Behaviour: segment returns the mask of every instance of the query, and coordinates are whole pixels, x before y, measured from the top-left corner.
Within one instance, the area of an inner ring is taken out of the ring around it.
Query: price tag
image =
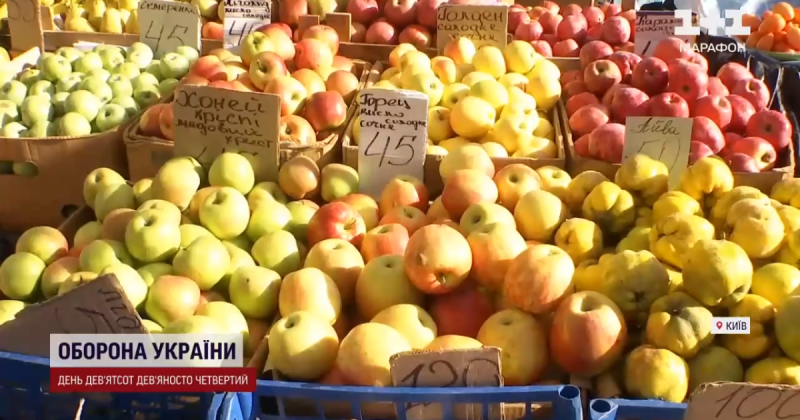
[[[721,382],[703,384],[690,396],[684,420],[707,420],[711,419],[738,420],[742,419],[753,420],[784,420],[798,417],[800,413],[800,387],[785,385],[760,385],[749,383],[738,383]]]
[[[674,11],[640,11],[636,11],[635,35],[634,44],[634,53],[643,57],[651,57],[658,43],[662,40],[669,37],[675,37],[690,43],[694,42],[694,36],[685,36],[675,35],[675,27],[683,27],[683,22],[682,18],[676,17]],[[697,14],[693,12],[693,20],[697,20]],[[685,48],[692,48],[689,45]]]
[[[393,386],[404,387],[503,387],[501,364],[501,350],[495,346],[476,349],[437,351],[407,352],[394,355],[390,360],[390,369]],[[406,418],[413,420],[444,418],[441,404],[415,402],[406,404]],[[482,408],[480,404],[455,404],[453,408],[453,418],[478,420],[482,419]],[[489,419],[502,418],[502,403],[489,405]]]
[[[43,30],[41,20],[41,12],[39,3],[35,0],[7,0],[7,11],[11,48],[14,51],[26,51],[32,48],[38,48],[44,52]]]
[[[450,41],[459,37],[465,37],[473,41],[477,49],[484,45],[492,45],[504,50],[507,43],[508,5],[481,6],[477,5],[454,5],[444,4],[438,7],[437,18],[437,48],[441,52]]]
[[[175,156],[192,156],[204,165],[210,165],[215,157],[226,151],[244,152],[252,155],[256,178],[260,181],[277,181],[279,158],[279,141],[280,97],[272,94],[247,92],[201,86],[184,86],[176,90],[173,105],[175,138],[174,152]]]
[[[359,93],[359,110],[361,137],[359,144],[358,169],[360,177],[360,192],[378,197],[384,186],[394,177],[400,175],[410,175],[423,180],[427,132],[428,100],[426,95],[415,91],[376,89],[372,88],[363,90]]]
[[[669,186],[674,189],[679,183],[681,173],[687,166],[690,152],[693,123],[693,118],[640,117],[628,117],[626,121],[626,130],[623,154],[623,160],[637,154],[643,154],[664,163],[669,168]]]
[[[200,51],[201,47],[201,17],[197,6],[192,4],[168,0],[145,0],[139,4],[140,42],[145,43],[152,48],[156,57],[161,57],[164,53],[173,52],[178,46],[189,46]]]
[[[271,22],[271,0],[225,0],[224,13],[224,33],[223,46],[227,49],[237,51],[239,46],[248,35],[260,27]]]

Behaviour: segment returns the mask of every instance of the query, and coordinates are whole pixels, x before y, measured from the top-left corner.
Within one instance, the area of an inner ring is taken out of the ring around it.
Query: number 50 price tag
[[[373,196],[379,196],[384,186],[394,177],[400,175],[409,175],[423,180],[427,137],[428,98],[424,94],[412,91],[379,89],[372,88],[361,91],[359,95],[359,114],[360,133],[358,165],[361,192]]]

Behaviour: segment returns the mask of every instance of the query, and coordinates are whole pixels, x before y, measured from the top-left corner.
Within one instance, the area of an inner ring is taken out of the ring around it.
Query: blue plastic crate
[[[173,394],[135,393],[49,394],[49,359],[4,352],[0,352],[0,420],[75,420],[80,399],[84,398],[79,420],[107,420],[111,419],[162,420],[182,419],[189,420],[216,420],[223,404],[226,393],[182,395]]]
[[[282,420],[303,419],[307,420],[311,416],[323,419],[329,418],[322,411],[322,402],[332,402],[349,403],[349,411],[347,418],[358,419],[370,418],[362,415],[361,406],[365,403],[384,402],[398,404],[417,402],[428,402],[441,403],[444,411],[444,420],[453,419],[452,409],[453,403],[483,403],[483,418],[488,418],[488,404],[497,403],[524,403],[527,407],[523,418],[532,419],[531,403],[552,403],[552,414],[550,418],[554,420],[582,420],[583,414],[579,388],[571,385],[551,386],[456,388],[387,388],[340,386],[326,386],[315,384],[260,380],[255,393],[233,393],[227,396],[223,404],[220,420],[233,420],[278,419]],[[316,413],[301,417],[291,417],[287,415],[284,399],[302,399],[317,404]],[[277,403],[275,408],[262,407],[262,401]],[[405,420],[404,413],[400,410],[398,420]]]
[[[655,400],[600,399],[595,399],[590,402],[589,407],[590,420],[683,420],[686,411],[687,405],[682,403],[674,403]]]

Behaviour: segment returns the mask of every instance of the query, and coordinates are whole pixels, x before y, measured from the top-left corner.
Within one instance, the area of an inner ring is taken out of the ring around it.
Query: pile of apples
[[[138,42],[125,49],[115,46],[99,45],[90,51],[82,51],[74,47],[61,47],[53,53],[47,52],[42,54],[36,66],[27,68],[17,75],[8,70],[0,72],[0,136],[8,138],[42,138],[56,136],[82,136],[114,130],[121,124],[159,100],[162,95],[169,95],[178,84],[179,80],[198,56],[198,52],[190,47],[178,47],[175,52],[168,53],[160,60],[153,60],[153,51],[146,45]]]
[[[598,159],[610,163],[621,163],[625,137],[626,117],[639,116],[693,118],[690,163],[707,156],[720,155],[735,172],[759,172],[774,169],[779,156],[787,152],[793,133],[792,125],[783,113],[768,109],[771,93],[767,85],[742,65],[734,62],[725,63],[713,77],[708,75],[708,62],[702,55],[695,53],[679,38],[666,38],[657,44],[652,57],[644,58],[629,52],[615,51],[603,41],[591,41],[581,48],[580,56],[583,70],[566,72],[561,79],[566,97],[566,108],[575,143],[576,154],[582,157]]]
[[[509,7],[508,29],[515,39],[530,42],[540,54],[546,57],[578,57],[581,48],[585,43],[595,40],[600,40],[611,46],[614,51],[634,52],[634,40],[636,12],[632,10],[621,11],[621,5],[608,3],[602,5],[583,8],[579,5],[571,4],[562,7],[552,1],[544,1],[542,5],[530,8],[519,5],[513,5]]]
[[[774,52],[796,54],[800,49],[800,7],[796,7],[786,2],[781,2],[774,5],[771,11],[766,11],[761,18],[750,14],[743,15],[743,26],[750,28],[750,35],[740,37],[747,47]]]
[[[429,102],[427,153],[441,155],[449,153],[467,144],[478,143],[494,157],[556,158],[558,154],[553,124],[548,118],[548,114],[561,98],[560,71],[555,64],[541,57],[528,42],[512,41],[502,50],[493,46],[484,46],[477,49],[472,41],[466,38],[460,38],[447,44],[443,55],[431,59],[410,44],[400,44],[389,55],[390,68],[385,69],[374,88],[414,90],[426,94]],[[360,125],[357,117],[353,126],[353,139],[357,145],[360,138]]]
[[[348,104],[352,102],[360,83],[360,75],[356,75],[357,69],[350,59],[337,55],[339,43],[335,31],[328,26],[318,25],[307,30],[304,39],[294,44],[281,25],[271,24],[248,35],[243,41],[241,55],[235,55],[226,49],[217,49],[195,61],[181,79],[181,84],[253,92],[263,92],[278,95],[281,99],[280,142],[304,146],[312,145],[346,123]],[[174,141],[174,122],[173,103],[157,104],[145,112],[139,122],[139,132],[143,135]]]

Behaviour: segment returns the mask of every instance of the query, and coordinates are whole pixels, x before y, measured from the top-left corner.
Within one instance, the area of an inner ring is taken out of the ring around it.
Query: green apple
[[[286,207],[290,211],[292,218],[286,229],[294,235],[299,240],[304,240],[307,238],[308,226],[312,216],[316,213],[317,209],[301,201],[295,201],[287,204]]]
[[[197,308],[196,314],[202,316],[206,316],[216,321],[222,327],[223,333],[241,333],[243,338],[243,343],[248,343],[249,337],[249,329],[246,318],[237,307],[230,303],[223,301],[209,302]]]
[[[78,89],[81,82],[85,77],[84,73],[79,73],[75,72],[65,76],[57,81],[55,87],[57,92],[71,92]]]
[[[115,263],[132,264],[133,260],[123,244],[117,241],[104,239],[100,239],[91,242],[82,249],[79,257],[81,270],[91,272],[98,274],[107,267]]]
[[[156,280],[162,276],[170,275],[174,273],[171,264],[160,262],[156,263],[147,264],[141,267],[137,270],[145,282],[149,287],[153,285]],[[199,288],[198,290],[198,296],[199,294]]]
[[[41,68],[43,63],[46,58],[56,55],[52,52],[45,52],[40,54],[37,60],[36,64],[36,68],[42,69]]]
[[[29,127],[37,122],[50,121],[54,115],[54,109],[49,96],[43,95],[35,95],[26,97],[20,108],[21,112],[21,118],[24,124]]]
[[[226,296],[231,277],[235,271],[242,267],[254,267],[256,264],[249,252],[244,250],[229,242],[223,240],[223,244],[230,255],[231,261],[228,271],[221,281],[215,287],[218,291],[223,285]]]
[[[141,72],[137,65],[129,62],[124,62],[116,66],[112,71],[112,75],[116,74],[124,76],[130,80],[138,76]]]
[[[143,70],[153,61],[154,55],[152,49],[144,43],[137,42],[133,44],[129,47],[128,55],[126,61],[135,64],[138,68]]]
[[[80,271],[70,275],[59,287],[57,294],[59,296],[63,295],[82,285],[95,280],[99,275],[96,273],[84,271]]]
[[[73,248],[80,248],[95,240],[100,239],[102,226],[98,221],[90,221],[81,226],[75,234],[73,240]]]
[[[86,73],[85,77],[91,76],[100,78],[104,81],[106,81],[110,78],[111,74],[111,72],[102,68],[96,68]]]
[[[157,87],[159,83],[159,78],[149,72],[145,72],[132,79],[131,80],[132,85],[135,90],[142,87],[147,86],[152,86]]]
[[[108,103],[113,97],[113,93],[110,86],[104,80],[97,76],[88,76],[80,83],[79,89],[91,92],[100,102],[102,104]]]
[[[141,108],[145,108],[156,103],[160,101],[161,95],[158,86],[150,85],[144,85],[146,86],[135,87],[133,93],[133,98]]]
[[[0,68],[0,85],[2,85],[8,82],[13,80],[17,76],[17,72],[13,69],[5,68]]]
[[[40,70],[31,68],[28,68],[18,75],[17,79],[28,87],[40,79]]]
[[[0,300],[0,325],[4,324],[4,323],[15,319],[16,315],[26,307],[26,303],[16,300]]]
[[[64,58],[71,64],[78,60],[82,55],[83,57],[83,52],[76,48],[72,47],[64,46],[66,47],[61,47],[56,50],[55,54]]]
[[[8,298],[19,300],[26,300],[33,296],[39,289],[40,280],[46,267],[45,262],[33,254],[26,252],[19,252],[9,256],[0,266],[0,291]]]
[[[333,202],[349,194],[359,191],[359,176],[357,171],[348,165],[333,163],[324,167],[321,173],[321,196],[325,202]]]
[[[229,285],[229,295],[232,303],[247,317],[258,319],[271,319],[276,314],[278,305],[278,297],[281,285],[281,278],[279,274],[264,267],[252,266],[245,266],[237,269],[231,277]]]
[[[2,137],[13,138],[19,138],[23,136],[21,135],[29,129],[26,126],[18,122],[11,122],[7,124],[2,128]]]
[[[176,79],[165,79],[160,82],[158,86],[161,96],[167,96],[172,95],[177,86],[180,84],[180,81]]]
[[[185,56],[192,64],[198,59],[200,55],[198,50],[192,47],[188,46],[179,46],[175,49],[175,53]]]
[[[0,99],[4,100],[8,100],[12,102],[17,106],[20,106],[26,97],[28,88],[25,84],[19,81],[13,80],[6,83],[0,87]]]
[[[288,203],[288,197],[281,191],[279,185],[275,182],[265,181],[257,184],[251,189],[247,196],[249,205],[252,212],[262,201],[277,201],[283,204]]]
[[[173,260],[173,267],[176,275],[180,275],[190,278],[196,282],[201,290],[205,291],[209,290],[217,284],[227,272],[230,264],[230,255],[220,240],[216,238],[207,236],[200,236],[186,248],[179,251]]]
[[[92,133],[92,127],[90,122],[82,114],[75,112],[68,112],[61,117],[58,124],[58,136],[77,137],[81,137],[86,136]]]
[[[117,48],[107,48],[97,52],[101,59],[102,63],[102,67],[106,70],[111,71],[118,65],[125,62],[125,57],[121,49]]]
[[[50,97],[56,92],[55,87],[51,81],[45,80],[39,80],[31,85],[28,92],[28,96],[35,95],[44,95]]]
[[[331,324],[324,319],[309,312],[303,311],[297,311],[277,321],[272,327],[268,335],[269,356],[276,369],[292,380],[303,381],[315,381],[330,371],[336,360],[339,341],[336,331]]]
[[[205,228],[199,225],[189,224],[180,225],[181,239],[181,249],[186,249],[193,241],[202,236],[207,236],[214,237],[212,233]]]
[[[302,268],[302,262],[300,248],[298,243],[294,236],[289,232],[284,230],[270,232],[265,234],[258,239],[252,247],[251,254],[258,265],[272,270],[278,273],[282,278],[289,274]]]
[[[124,208],[135,209],[135,200],[132,187],[124,182],[119,184],[108,184],[100,186],[96,192],[93,207],[98,221],[102,221],[111,211]]]
[[[166,326],[176,321],[193,317],[200,302],[201,294],[198,285],[188,278],[171,275],[164,275],[156,278],[155,282],[150,287],[144,309],[145,313],[158,324]]]
[[[84,54],[76,60],[73,64],[73,71],[80,72],[86,74],[95,69],[103,69],[103,61],[101,57],[98,53],[92,51]]]
[[[148,200],[152,199],[152,192],[151,188],[152,184],[152,178],[143,178],[133,184],[133,188],[137,205],[140,205]]]
[[[60,55],[53,55],[44,59],[40,67],[42,78],[49,81],[54,82],[72,73],[72,66],[70,61],[66,58]]]
[[[126,113],[126,119],[130,118],[134,116],[140,112],[140,107],[132,97],[128,96],[129,97],[116,97],[109,103],[121,106],[125,109]]]
[[[58,135],[58,127],[56,123],[45,121],[41,121],[34,124],[26,131],[22,133],[22,137],[31,138],[43,138],[50,137]]]
[[[148,64],[143,73],[147,73],[153,75],[158,80],[160,80],[164,78],[161,72],[160,67],[160,60],[155,59],[157,60],[152,60],[150,64]]]
[[[117,74],[112,74],[107,82],[111,89],[114,98],[121,97],[131,97],[133,93],[133,88],[129,78],[123,75]]]
[[[146,319],[142,319],[142,326],[146,329],[149,334],[157,334],[162,333],[163,329],[161,326],[154,322],[150,320]]]
[[[201,224],[215,235],[218,239],[231,239],[236,237],[243,233],[248,228],[249,210],[247,200],[242,193],[231,187],[222,187],[212,192],[200,205],[199,210],[199,217]]]
[[[80,263],[78,257],[63,257],[52,263],[45,269],[42,276],[40,286],[43,294],[45,298],[49,298],[56,296],[61,285],[71,275],[80,271]]]
[[[236,247],[249,253],[252,247],[252,243],[248,237],[244,234],[229,240],[224,240],[223,243],[231,245]]]
[[[167,53],[161,58],[159,67],[161,74],[164,78],[182,79],[188,73],[191,65],[189,58],[183,55],[176,53]]]
[[[136,270],[132,267],[128,265],[120,263],[116,263],[105,268],[100,274],[101,276],[111,274],[115,275],[123,290],[126,296],[133,306],[137,308],[142,307],[147,296],[148,286]]]
[[[51,102],[54,107],[54,115],[57,117],[63,116],[66,112],[66,101],[71,93],[68,92],[56,92],[51,98]]]
[[[19,112],[18,108],[16,104],[9,100],[0,100],[0,128],[11,122],[19,121]]]
[[[206,316],[192,315],[192,316],[175,321],[165,326],[161,333],[166,334],[217,334],[225,332],[221,328],[218,322]]]
[[[167,218],[172,221],[176,225],[180,225],[183,218],[181,211],[175,204],[161,199],[151,199],[144,202],[137,207],[136,211],[153,210],[157,210],[165,213]]]
[[[253,169],[248,160],[240,154],[233,152],[225,152],[215,158],[209,170],[209,182],[211,186],[234,188],[242,194],[247,194],[253,189],[255,177]]]
[[[117,184],[126,182],[124,178],[114,170],[107,168],[98,168],[91,171],[84,181],[82,189],[84,201],[91,209],[93,207],[97,191],[107,185]]]
[[[286,206],[276,201],[264,201],[252,213],[249,220],[246,231],[248,238],[252,241],[256,241],[266,233],[285,229],[290,223],[292,219],[292,215]]]
[[[169,261],[177,252],[180,246],[181,234],[178,224],[174,222],[166,212],[154,209],[137,211],[127,225],[125,232],[125,243],[131,255],[138,260],[144,263],[152,263]]]
[[[64,104],[65,113],[76,112],[85,117],[87,121],[93,121],[98,115],[101,104],[97,97],[88,90],[77,90],[69,94]]]
[[[114,104],[107,104],[100,108],[99,112],[94,122],[99,132],[104,132],[115,128],[124,123],[127,117],[127,114],[125,110],[122,106]]]

